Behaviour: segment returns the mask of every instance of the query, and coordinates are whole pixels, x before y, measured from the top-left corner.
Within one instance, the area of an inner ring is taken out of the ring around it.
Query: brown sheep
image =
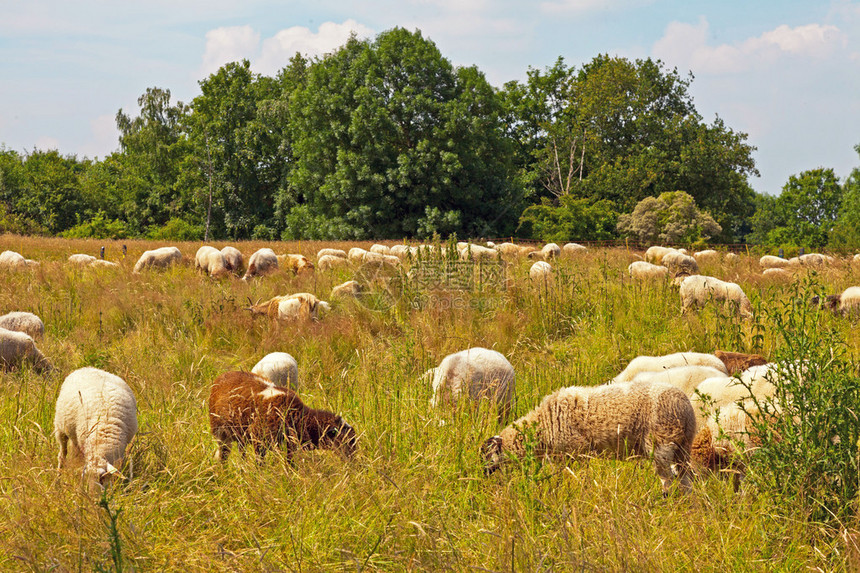
[[[756,354],[746,354],[744,353],[716,350],[714,355],[724,363],[729,376],[741,373],[754,366],[767,365],[769,361],[763,356]]]
[[[281,320],[314,320],[318,319],[320,311],[327,312],[331,310],[328,302],[320,300],[310,293],[297,293],[292,295],[277,296],[265,302],[251,305],[248,309],[254,314],[263,314]]]
[[[279,265],[283,266],[286,270],[290,270],[295,275],[314,272],[314,264],[309,259],[302,255],[298,254],[289,254],[285,255],[277,255]]]
[[[216,459],[226,463],[233,442],[237,442],[240,452],[244,455],[245,447],[252,446],[260,462],[271,447],[286,443],[286,457],[290,460],[297,449],[311,449],[315,448],[337,450],[349,458],[355,453],[357,437],[354,429],[339,416],[331,412],[308,408],[293,390],[276,386],[264,378],[253,373],[233,371],[224,373],[216,378],[211,389],[208,405],[211,431],[218,444]]]

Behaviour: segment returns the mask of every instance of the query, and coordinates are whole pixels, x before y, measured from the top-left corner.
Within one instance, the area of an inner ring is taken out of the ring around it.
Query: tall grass
[[[625,268],[636,256],[622,249],[601,250],[557,262],[553,281],[534,285],[528,278],[529,261],[508,265],[504,288],[439,295],[458,298],[458,304],[412,305],[408,285],[387,305],[335,300],[332,312],[318,323],[278,323],[246,312],[247,301],[306,290],[327,300],[331,287],[354,276],[350,269],[297,278],[282,274],[249,283],[236,280],[214,281],[187,267],[132,276],[130,269],[139,253],[163,243],[130,242],[121,269],[72,269],[64,261],[71,252],[97,252],[101,243],[5,236],[0,243],[42,263],[36,270],[0,274],[0,310],[30,310],[42,316],[48,332],[40,346],[58,371],[42,377],[27,367],[2,374],[0,397],[0,569],[14,571],[118,569],[203,571],[458,570],[759,570],[845,567],[843,538],[809,520],[807,505],[751,483],[734,495],[730,483],[712,476],[696,482],[692,495],[664,498],[650,462],[596,459],[513,467],[484,478],[478,446],[500,428],[492,409],[432,410],[429,389],[417,379],[448,353],[477,345],[495,348],[507,355],[517,370],[517,416],[527,412],[548,392],[563,386],[604,383],[635,356],[689,350],[758,350],[778,357],[788,342],[775,333],[773,316],[761,312],[753,322],[737,320],[714,308],[682,317],[677,292],[667,285],[631,282]],[[215,462],[205,403],[213,377],[228,369],[248,369],[270,351],[290,351],[300,364],[300,394],[306,403],[340,412],[360,433],[359,453],[350,462],[328,452],[301,452],[292,466],[276,451],[261,465],[235,454],[224,467]],[[54,401],[65,374],[90,364],[123,376],[137,395],[140,427],[122,472],[129,478],[109,490],[107,509],[86,486],[77,465],[58,472],[52,427]],[[789,287],[760,279],[753,261],[745,259],[737,265],[708,271],[739,283],[766,308],[796,296]],[[349,247],[342,243],[254,243],[237,245],[247,256],[261,245],[312,256],[322,246]],[[852,355],[859,343],[853,320],[820,315],[821,325],[838,333]],[[852,268],[845,266],[820,279],[829,291],[858,283]],[[122,243],[108,243],[107,258],[118,258]],[[178,245],[191,258],[200,243]]]

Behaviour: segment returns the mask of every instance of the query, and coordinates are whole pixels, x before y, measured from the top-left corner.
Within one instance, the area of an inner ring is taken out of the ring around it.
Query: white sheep
[[[709,263],[715,263],[719,261],[719,254],[716,250],[710,249],[700,251],[696,252],[693,255],[697,262],[704,264]]]
[[[628,271],[631,277],[635,279],[651,280],[658,279],[664,279],[669,275],[669,270],[667,267],[660,265],[656,265],[643,261],[635,261],[628,266]]]
[[[716,377],[725,376],[725,369],[718,369],[710,366],[692,365],[687,365],[668,369],[658,372],[642,372],[635,376],[633,381],[646,381],[658,383],[665,383],[680,389],[688,396],[693,395],[697,387],[705,380]]]
[[[68,263],[79,266],[90,266],[97,258],[94,256],[86,254],[73,254],[68,257]]]
[[[713,368],[727,375],[728,373],[722,360],[712,354],[692,352],[679,352],[660,356],[639,356],[630,361],[626,368],[613,379],[614,383],[631,381],[639,374],[645,372],[661,372],[668,369],[692,365],[705,366]]]
[[[709,301],[721,302],[728,306],[735,307],[742,317],[747,318],[752,317],[752,307],[747,297],[739,285],[735,283],[727,282],[712,277],[700,275],[693,275],[685,278],[680,286],[680,295],[683,315],[689,310],[702,307]]]
[[[332,288],[331,295],[332,298],[343,297],[348,297],[357,298],[364,293],[364,289],[361,284],[354,280],[350,280],[343,283]]]
[[[22,268],[28,266],[28,260],[17,252],[7,250],[0,253],[0,267],[13,268]]]
[[[670,253],[675,253],[679,252],[677,249],[659,246],[650,246],[645,253],[645,260],[653,264],[661,265],[663,257]]]
[[[724,258],[727,263],[732,263],[732,264],[736,263],[740,260],[740,256],[736,253],[732,252],[727,252]]]
[[[331,256],[346,259],[348,254],[343,250],[330,248],[323,248],[318,251],[317,256],[318,260],[324,256]]]
[[[195,268],[198,270],[208,274],[215,279],[229,275],[230,271],[224,256],[222,252],[212,246],[204,245],[199,248],[195,256]]]
[[[845,314],[856,311],[860,308],[860,287],[852,286],[844,290],[839,296],[839,304],[838,309],[840,313]]]
[[[317,266],[320,271],[332,270],[332,269],[344,267],[348,265],[348,259],[330,255],[324,255],[318,259]]]
[[[489,260],[498,259],[500,256],[500,252],[493,248],[489,248],[481,245],[471,244],[466,244],[461,248],[458,247],[459,256],[461,260]]]
[[[32,337],[26,333],[0,328],[0,365],[7,369],[17,367],[23,362],[30,362],[37,372],[51,371],[53,367],[36,346]]]
[[[520,247],[514,243],[508,242],[503,242],[505,243],[498,244],[493,247],[496,250],[504,257],[515,257],[520,255]]]
[[[30,312],[14,311],[6,314],[0,317],[0,328],[12,331],[22,332],[37,340],[44,337],[45,329],[43,321],[36,315]]]
[[[244,259],[242,253],[236,248],[228,245],[221,249],[221,253],[224,258],[226,267],[231,273],[240,274],[244,268]]]
[[[380,244],[375,244],[370,247],[369,251],[372,252],[384,255],[388,255],[391,254],[388,246]]]
[[[661,264],[669,269],[673,273],[685,273],[689,275],[698,274],[699,270],[698,263],[694,257],[678,252],[665,253],[661,260]]]
[[[138,430],[135,394],[120,377],[96,368],[87,367],[76,370],[67,376],[62,385],[57,399],[54,421],[54,434],[59,446],[58,464],[62,469],[67,457],[69,440],[73,447],[84,459],[86,472],[104,485],[112,477],[119,473],[116,467],[120,465],[128,445]]]
[[[787,268],[779,267],[771,267],[763,270],[762,276],[769,279],[786,280],[791,279],[793,276],[792,272]]]
[[[545,281],[551,279],[553,272],[553,268],[548,262],[542,261],[536,261],[531,267],[529,271],[529,275],[532,280],[536,280]]]
[[[720,408],[755,397],[759,401],[767,400],[776,394],[776,388],[780,375],[779,368],[775,362],[763,365],[753,366],[736,377],[716,377],[707,379],[697,386],[695,391],[691,398],[695,411],[700,420],[713,412],[715,408]]]
[[[250,256],[247,270],[242,280],[246,281],[252,278],[260,276],[265,276],[276,272],[279,268],[278,258],[274,251],[270,248],[260,248]]]
[[[298,388],[298,365],[296,359],[288,353],[282,352],[276,352],[265,355],[252,369],[251,372],[267,379],[279,387],[287,387],[297,391]]]
[[[760,258],[759,262],[760,266],[764,269],[777,268],[784,268],[790,266],[789,261],[783,258],[771,255],[765,255]]]
[[[133,269],[133,273],[138,273],[145,269],[151,268],[154,269],[164,269],[182,261],[182,255],[180,251],[177,247],[164,247],[156,249],[145,251],[138,260]]]
[[[417,247],[411,247],[407,245],[399,244],[398,245],[394,245],[390,248],[389,253],[390,255],[398,257],[399,259],[403,259],[410,255],[417,256]]]
[[[821,267],[830,264],[834,261],[834,258],[828,255],[824,255],[819,253],[810,253],[801,255],[797,258],[802,266]]]
[[[515,375],[513,366],[502,354],[496,351],[480,347],[474,347],[446,356],[435,369],[431,369],[433,396],[431,403],[434,407],[441,403],[450,404],[456,403],[463,397],[467,397],[474,402],[485,399],[497,404],[499,421],[506,421],[511,414],[515,395]],[[425,373],[425,377],[431,377],[430,373]]]
[[[365,254],[370,252],[360,247],[354,247],[349,250],[347,258],[350,262],[355,263],[359,263],[363,262]]]
[[[549,260],[558,257],[561,253],[560,247],[555,243],[548,243],[539,250],[533,250],[527,254],[529,259],[536,260]]]
[[[562,248],[562,253],[566,255],[571,255],[585,253],[588,249],[584,246],[577,243],[566,243]]]
[[[672,466],[676,465],[681,488],[685,491],[692,489],[689,460],[690,448],[696,432],[696,420],[689,398],[680,390],[666,384],[643,382],[630,382],[610,385],[564,388],[544,398],[539,406],[504,429],[499,435],[489,438],[482,446],[486,474],[498,469],[509,454],[525,455],[531,435],[534,454],[541,457],[566,455],[590,455],[604,453],[626,460],[631,454],[639,456],[653,455],[656,472],[662,482],[663,494],[667,494],[674,478]]]

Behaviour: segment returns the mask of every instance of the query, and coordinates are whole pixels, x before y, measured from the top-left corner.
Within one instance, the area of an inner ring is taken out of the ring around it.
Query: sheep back
[[[268,248],[261,248],[252,254],[248,263],[248,268],[242,280],[246,280],[259,276],[264,276],[276,272],[279,267],[278,258],[272,249]]]
[[[25,333],[0,328],[0,363],[5,369],[16,368],[26,361],[31,363],[37,372],[44,372],[54,369],[50,363],[36,346],[32,337]]]
[[[510,414],[515,394],[515,371],[509,361],[500,352],[480,347],[474,347],[446,356],[434,371],[432,384],[433,388],[433,398],[431,402],[434,406],[440,403],[452,404],[458,402],[464,394],[472,401],[487,400],[498,404],[500,419],[505,420]]]
[[[35,340],[40,339],[44,337],[45,329],[43,321],[36,315],[32,313],[20,311],[12,311],[0,317],[0,328],[12,331],[22,332],[28,335]]]
[[[138,260],[133,269],[133,273],[138,273],[143,270],[148,268],[159,269],[164,269],[182,261],[182,256],[181,251],[176,247],[162,247],[157,249],[145,251]]]
[[[695,365],[712,367],[726,374],[725,366],[721,360],[712,354],[693,352],[679,352],[660,356],[640,356],[633,359],[621,373],[614,378],[612,382],[624,382],[633,380],[636,376],[643,372],[659,372],[673,368]]]
[[[252,368],[251,372],[267,379],[277,386],[290,388],[294,390],[298,390],[298,365],[296,359],[287,353],[281,352],[275,352],[269,354],[264,357]]]

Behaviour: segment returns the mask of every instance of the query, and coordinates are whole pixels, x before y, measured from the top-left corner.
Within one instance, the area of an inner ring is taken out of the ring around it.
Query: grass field
[[[127,241],[128,253],[120,269],[75,269],[65,262],[76,251],[95,255],[104,243],[108,260],[121,260],[121,243],[3,236],[0,246],[41,262],[37,269],[0,273],[0,311],[25,310],[39,314],[47,328],[40,348],[58,369],[45,377],[25,368],[1,374],[0,393],[0,569],[11,571],[170,570],[193,571],[520,571],[553,570],[713,571],[836,570],[848,568],[846,535],[804,520],[800,507],[747,484],[735,495],[730,481],[712,475],[696,482],[692,494],[663,497],[650,460],[581,459],[539,464],[526,461],[484,478],[478,450],[482,441],[500,429],[492,410],[432,411],[431,390],[417,379],[447,354],[472,346],[492,347],[506,355],[516,369],[519,416],[561,386],[603,384],[636,355],[720,349],[774,354],[779,343],[764,318],[751,323],[727,318],[713,310],[682,316],[677,292],[665,284],[632,283],[625,269],[639,254],[620,249],[597,250],[557,262],[553,284],[535,285],[528,280],[529,261],[522,260],[505,269],[509,280],[427,299],[413,283],[363,302],[332,301],[332,312],[316,323],[279,323],[247,313],[248,302],[305,290],[327,300],[332,286],[354,277],[354,269],[294,278],[283,273],[248,283],[235,279],[216,281],[195,273],[193,265],[135,275],[130,271],[140,252],[163,243]],[[301,452],[292,467],[275,451],[261,465],[235,454],[223,468],[214,458],[215,444],[209,432],[206,404],[211,380],[228,369],[250,369],[265,353],[287,351],[299,361],[300,394],[306,404],[339,412],[360,434],[359,451],[351,461],[330,452]],[[78,468],[56,469],[57,447],[52,435],[54,404],[61,382],[70,371],[90,364],[125,378],[137,396],[140,428],[122,469],[129,479],[110,488],[100,505],[100,494],[87,488]],[[739,283],[759,307],[793,295],[791,284],[762,279],[756,258],[744,256],[738,263],[702,268],[702,272]],[[311,257],[323,246],[345,248],[353,243],[237,243],[246,258],[260,246]],[[860,283],[856,270],[842,262],[815,277],[831,293]],[[837,329],[855,354],[860,340],[851,319],[821,314],[827,328]],[[200,243],[177,244],[190,260]]]

